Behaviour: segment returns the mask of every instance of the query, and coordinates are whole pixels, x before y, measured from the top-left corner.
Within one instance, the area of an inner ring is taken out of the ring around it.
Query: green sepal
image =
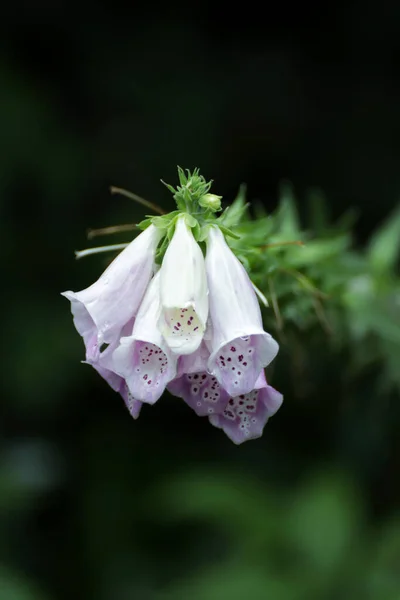
[[[221,231],[225,236],[230,237],[234,239],[240,239],[241,236],[235,233],[230,229],[221,224],[217,223],[218,226]]]
[[[169,191],[173,194],[175,195],[176,191],[173,187],[173,186],[165,182],[161,179],[160,178],[161,183],[165,186],[166,186]]]
[[[206,224],[200,227],[199,225],[199,230],[198,237],[196,237],[197,242],[200,243],[201,243],[206,241],[208,237],[208,233],[211,225],[206,223]]]
[[[137,224],[137,227],[142,230],[144,230],[148,228],[152,223],[152,218],[146,218]]]
[[[154,226],[162,231],[166,231],[171,223],[175,218],[181,214],[181,211],[173,211],[165,215],[157,216],[152,216],[146,215],[147,218],[138,225],[139,227],[143,224],[145,224],[145,228],[149,226],[149,224],[153,224]]]

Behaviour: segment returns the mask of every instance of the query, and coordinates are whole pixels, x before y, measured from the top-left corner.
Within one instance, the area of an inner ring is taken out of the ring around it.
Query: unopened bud
[[[212,212],[216,212],[221,210],[221,202],[222,196],[214,195],[216,194],[207,193],[202,196],[199,200],[199,205],[204,208],[211,210]]]

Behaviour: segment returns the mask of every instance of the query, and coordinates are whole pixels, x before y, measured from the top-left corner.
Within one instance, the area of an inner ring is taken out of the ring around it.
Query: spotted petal
[[[178,377],[169,383],[167,387],[169,392],[178,397],[183,398],[188,405],[200,416],[208,416],[213,414],[220,413],[224,410],[229,400],[229,396],[224,389],[220,387],[216,377],[206,371],[207,362],[209,357],[209,352],[203,342],[198,351],[190,355],[180,357],[178,369]]]
[[[270,416],[274,415],[280,407],[283,400],[283,396],[273,388],[267,384],[263,371],[259,377],[253,390],[247,394],[243,394],[230,398],[226,407],[222,414],[214,414],[209,417],[210,423],[215,426],[222,429],[229,438],[236,444],[240,444],[246,441],[261,437],[264,428]]]
[[[184,399],[187,404],[200,416],[208,416],[223,412],[227,405],[229,396],[225,390],[221,388],[215,376],[203,371],[190,374],[184,374],[179,378],[172,381],[168,386],[168,390],[174,395]]]

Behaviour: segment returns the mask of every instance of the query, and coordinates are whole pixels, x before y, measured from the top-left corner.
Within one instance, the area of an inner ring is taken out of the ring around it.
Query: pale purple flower
[[[176,376],[176,365],[178,357],[168,347],[157,326],[158,318],[161,310],[160,295],[160,270],[154,277],[150,283],[135,320],[131,336],[121,338],[119,346],[114,350],[112,357],[112,367],[115,372],[125,379],[129,390],[133,398],[142,402],[153,404],[160,398],[168,382]]]
[[[222,429],[229,438],[236,444],[240,444],[248,440],[255,439],[261,437],[264,427],[270,416],[274,415],[280,407],[283,400],[283,396],[273,388],[267,384],[264,373],[262,370],[252,391],[230,398],[222,414],[213,414],[209,416],[210,423],[215,426]]]
[[[229,400],[229,396],[225,390],[221,388],[215,376],[207,372],[207,364],[209,356],[209,352],[203,341],[198,351],[193,354],[180,357],[179,362],[177,377],[168,384],[167,388],[169,392],[178,397],[183,398],[188,405],[200,416],[208,416],[213,414],[222,412],[225,408]]]
[[[212,324],[211,356],[208,362],[208,369],[217,379],[220,384],[230,395],[235,397],[252,391],[262,369],[270,363],[278,352],[278,344],[263,328],[260,307],[253,287],[246,270],[227,245],[223,235],[218,227],[211,227],[207,241],[206,268],[209,290],[210,313]]]
[[[76,329],[84,339],[87,359],[94,360],[98,357],[102,343],[111,343],[117,340],[123,327],[137,312],[153,272],[155,252],[161,235],[158,229],[151,225],[131,242],[113,261],[98,280],[88,288],[78,292],[67,291],[62,294],[71,301],[71,308]]]
[[[205,329],[208,315],[208,298],[207,283],[203,253],[194,238],[191,229],[186,223],[186,218],[184,214],[177,219],[174,234],[164,256],[161,269],[161,302],[162,308],[159,320],[159,327],[162,334],[172,351],[180,355],[193,353],[200,346]]]

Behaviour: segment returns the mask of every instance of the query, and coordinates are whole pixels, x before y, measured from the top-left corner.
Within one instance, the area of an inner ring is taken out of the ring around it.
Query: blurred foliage
[[[265,311],[266,328],[274,329],[284,342],[319,327],[333,347],[349,347],[352,361],[348,368],[358,372],[369,365],[379,365],[382,369],[381,385],[400,388],[400,281],[398,266],[400,262],[400,204],[379,228],[374,231],[364,250],[354,248],[352,227],[355,221],[354,211],[347,212],[335,223],[330,223],[328,216],[328,203],[321,191],[311,191],[307,199],[308,217],[305,230],[301,224],[292,187],[287,183],[283,185],[277,209],[268,216],[262,206],[254,206],[255,219],[251,217],[243,186],[233,204],[222,214],[222,222],[240,235],[239,241],[228,238],[231,246],[250,272],[256,284],[266,296],[272,311]],[[288,344],[289,351],[295,347]]]
[[[398,3],[351,2],[341,5],[276,4],[266,19],[249,4],[237,10],[193,4],[176,13],[166,6],[91,0],[79,3],[41,0],[34,3],[5,3],[0,22],[0,231],[3,255],[3,343],[0,418],[0,600],[222,600],[230,598],[397,600],[400,596],[398,565],[400,553],[399,318],[398,232],[400,91]],[[268,375],[286,399],[260,439],[238,449],[178,400],[166,396],[133,423],[120,400],[89,366],[79,364],[84,352],[60,290],[84,288],[101,274],[109,258],[95,257],[75,264],[72,251],[83,246],[85,230],[128,221],[138,223],[147,212],[107,193],[110,185],[124,186],[172,211],[172,198],[157,180],[173,181],[177,164],[198,165],[229,204],[242,180],[249,184],[248,198],[256,200],[242,217],[240,241],[230,240],[253,271],[257,286],[266,294],[271,308],[264,310],[265,322],[280,340],[281,350]],[[240,246],[245,237],[267,248],[247,253]],[[276,197],[277,181],[292,180],[297,196],[287,184]],[[320,192],[308,192],[309,183],[325,190],[327,201]],[[270,246],[300,240],[304,246]],[[256,235],[252,219],[263,218]]]

